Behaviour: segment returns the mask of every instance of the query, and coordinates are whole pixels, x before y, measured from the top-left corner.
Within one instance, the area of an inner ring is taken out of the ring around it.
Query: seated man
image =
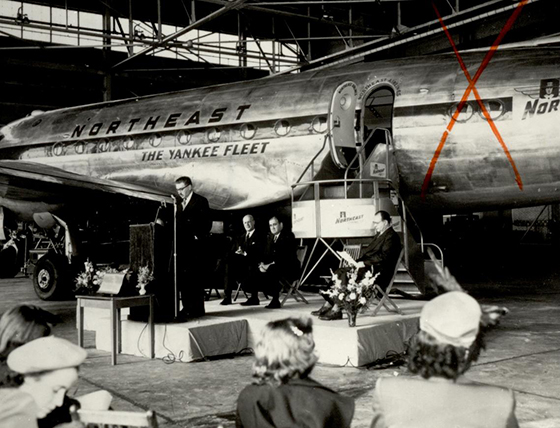
[[[220,305],[228,305],[232,304],[231,296],[232,289],[236,287],[237,282],[241,282],[242,286],[246,283],[248,278],[255,275],[258,268],[258,262],[264,249],[265,236],[255,229],[255,221],[252,215],[245,215],[243,218],[243,225],[245,229],[245,233],[237,237],[231,250],[227,257],[225,270],[224,283],[224,291],[225,297]]]
[[[392,278],[402,247],[400,239],[398,235],[391,226],[391,216],[385,211],[381,210],[376,213],[373,220],[376,234],[371,242],[364,251],[362,256],[357,260],[359,269],[358,274],[358,280],[369,270],[373,267],[373,273],[380,273],[375,282],[381,289],[385,290],[388,286]],[[331,320],[342,319],[342,312],[338,305],[331,301],[329,297],[322,294],[328,300],[321,309],[312,312],[313,315],[319,315],[319,319],[326,320]],[[346,273],[347,269],[338,269],[336,275],[342,275]]]
[[[249,281],[251,295],[249,299],[240,304],[246,306],[255,305],[259,305],[258,292],[258,287],[264,287],[267,293],[272,296],[272,300],[265,308],[274,309],[281,307],[279,296],[281,289],[280,279],[293,280],[297,276],[299,268],[299,263],[297,257],[295,237],[291,231],[284,230],[282,222],[275,216],[269,220],[270,233],[268,236],[264,252],[261,257],[260,261],[257,265],[258,269],[255,275],[253,275]]]

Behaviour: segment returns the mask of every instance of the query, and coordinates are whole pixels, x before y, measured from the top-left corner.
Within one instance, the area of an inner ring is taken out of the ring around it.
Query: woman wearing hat
[[[255,350],[255,361],[253,369],[254,384],[246,387],[238,397],[236,426],[248,428],[301,427],[314,428],[325,427],[342,428],[349,427],[354,413],[354,402],[352,398],[343,396],[309,378],[310,374],[318,359],[312,334],[312,323],[310,319],[288,318],[271,322],[265,326]]]
[[[462,291],[451,291],[437,297],[425,305],[420,316],[420,332],[413,338],[409,351],[408,367],[411,372],[422,377],[408,377],[382,378],[378,379],[374,394],[374,416],[371,428],[424,427],[436,428],[459,427],[468,427],[517,428],[518,424],[514,413],[515,403],[513,392],[507,389],[473,382],[466,379],[463,375],[477,359],[483,346],[482,335],[480,328],[482,312],[476,300]]]
[[[34,340],[23,345],[14,350],[9,354],[7,362],[11,370],[21,375],[23,380],[19,388],[10,388],[0,389],[0,426],[4,428],[34,428],[38,427],[37,420],[43,418],[56,408],[62,405],[66,392],[78,380],[78,368],[87,357],[87,352],[82,348],[66,340],[52,336],[48,336]]]

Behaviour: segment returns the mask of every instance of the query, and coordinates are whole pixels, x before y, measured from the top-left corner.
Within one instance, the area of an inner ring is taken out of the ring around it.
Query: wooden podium
[[[162,226],[156,223],[150,223],[130,226],[130,264],[133,271],[137,273],[140,267],[147,266],[152,270],[155,278],[147,287],[147,293],[154,294],[154,317],[156,321],[171,321],[174,317],[174,298],[172,247],[172,232],[171,227]],[[146,307],[136,307],[130,309],[129,319],[147,321],[149,314]]]

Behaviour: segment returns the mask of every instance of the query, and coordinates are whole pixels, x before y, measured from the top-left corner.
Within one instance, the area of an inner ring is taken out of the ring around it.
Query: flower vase
[[[146,293],[146,288],[145,288],[147,284],[141,283],[139,285],[138,283],[139,289],[139,295],[145,295]]]
[[[357,311],[355,310],[347,310],[348,321],[349,327],[355,327],[356,325]]]

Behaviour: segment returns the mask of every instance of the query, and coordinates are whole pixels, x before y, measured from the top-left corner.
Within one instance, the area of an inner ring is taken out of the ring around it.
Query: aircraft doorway
[[[390,145],[392,141],[392,125],[394,98],[393,92],[388,88],[379,88],[371,91],[364,99],[364,104],[362,105],[360,122],[362,123],[362,139],[364,147],[364,160],[368,159],[374,151],[376,146],[380,143]]]

